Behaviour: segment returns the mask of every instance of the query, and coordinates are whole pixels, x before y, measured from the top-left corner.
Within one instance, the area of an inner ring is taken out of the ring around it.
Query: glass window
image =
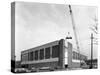
[[[38,60],[38,51],[35,51],[35,60]]]
[[[40,49],[40,58],[39,56],[40,60],[44,59],[44,49]]]
[[[25,59],[24,55],[24,53],[21,58],[22,58],[22,61],[26,61],[25,60],[24,57]]]
[[[28,54],[26,53],[27,54],[22,54],[22,61],[28,61]]]
[[[77,59],[77,52],[73,51],[73,59]]]
[[[50,58],[50,47],[46,48],[45,49],[45,57],[46,59]]]
[[[30,62],[30,51],[28,54],[28,59]]]
[[[35,60],[35,52],[33,52],[33,60]]]
[[[78,52],[78,60],[80,60],[80,54]]]
[[[52,49],[52,58],[58,57],[59,55],[59,45],[55,45],[57,46],[53,46]]]
[[[34,60],[33,59],[33,52],[30,52],[30,61]]]
[[[76,59],[78,59],[78,53],[76,53]]]
[[[73,59],[75,59],[75,52],[73,50]]]

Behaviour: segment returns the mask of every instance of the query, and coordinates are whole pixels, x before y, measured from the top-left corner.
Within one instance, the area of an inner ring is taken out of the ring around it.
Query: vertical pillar
[[[68,42],[68,68],[72,68],[72,44]]]
[[[50,48],[50,58],[52,58],[52,45]]]
[[[45,58],[45,47],[44,49],[44,60]]]
[[[61,69],[64,69],[65,67],[64,62],[65,50],[64,46],[65,42],[64,44],[64,39],[61,39],[59,42],[59,65]]]
[[[40,60],[40,50],[38,50],[38,60]]]

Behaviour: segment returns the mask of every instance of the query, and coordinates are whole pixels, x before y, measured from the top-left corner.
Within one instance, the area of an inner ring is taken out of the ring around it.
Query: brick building
[[[59,40],[45,44],[37,47],[22,51],[21,54],[21,64],[23,68],[29,68],[27,69],[37,68],[39,69],[44,67],[48,67],[53,69],[57,69],[60,68],[58,69],[73,68],[80,67],[80,60],[83,61],[87,59],[87,57],[83,55],[78,53],[78,52],[73,51],[73,47],[71,43],[67,42],[67,46],[65,43],[65,41],[66,40],[62,39],[60,40]]]

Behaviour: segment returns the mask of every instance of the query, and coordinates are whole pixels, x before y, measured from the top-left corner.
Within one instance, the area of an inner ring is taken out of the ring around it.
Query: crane
[[[70,4],[69,6],[70,14],[72,22],[72,25],[73,29],[76,42],[77,49],[80,55],[80,49],[78,41],[77,33],[76,32],[76,28],[74,20],[72,11],[71,6]],[[80,63],[80,68],[81,66],[81,60],[79,55]]]

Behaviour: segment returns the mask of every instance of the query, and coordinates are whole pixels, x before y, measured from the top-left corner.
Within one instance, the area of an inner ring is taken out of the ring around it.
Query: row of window
[[[54,45],[56,46],[52,46],[51,50],[50,47],[48,47],[44,49],[45,48],[42,49],[30,52],[27,54],[22,55],[22,61],[32,61],[36,60],[49,59],[50,57],[54,58],[59,56],[59,45]],[[25,58],[29,57],[28,58],[28,59]]]
[[[86,60],[87,58],[87,57],[74,51],[73,50],[73,54],[71,55],[73,55],[73,59],[81,60],[79,59],[83,60]]]

